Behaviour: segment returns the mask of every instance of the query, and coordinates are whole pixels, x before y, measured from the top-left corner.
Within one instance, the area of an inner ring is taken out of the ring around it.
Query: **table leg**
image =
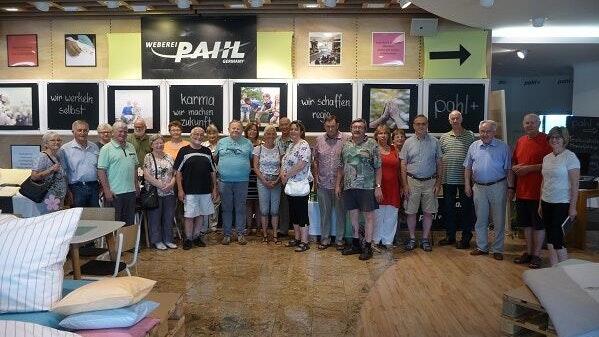
[[[113,262],[114,261],[116,260],[117,250],[117,242],[115,232],[111,232],[113,233],[110,233],[105,236],[107,245],[108,247],[110,258]]]
[[[77,244],[71,244],[70,247],[70,252],[72,264],[73,272],[73,278],[76,280],[80,280],[81,278],[80,260],[79,257],[79,245]]]

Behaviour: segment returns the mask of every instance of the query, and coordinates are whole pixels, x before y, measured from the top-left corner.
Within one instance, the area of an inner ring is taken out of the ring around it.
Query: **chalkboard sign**
[[[581,163],[581,175],[599,176],[599,117],[589,117],[569,116],[567,119],[566,124],[570,137],[568,148],[577,155]]]
[[[470,84],[458,83],[428,84],[428,109],[429,131],[433,133],[443,133],[449,131],[451,127],[448,121],[448,116],[451,111],[456,110],[461,111],[463,118],[463,127],[478,133],[479,122],[485,119],[486,95],[486,84],[482,83]]]
[[[306,128],[306,132],[324,132],[323,125],[325,118],[331,115],[335,115],[340,125],[340,131],[349,131],[351,122],[353,117],[353,87],[351,83],[313,83],[309,84],[298,84],[296,97],[297,119],[303,122]]]
[[[47,84],[48,128],[52,130],[71,130],[73,122],[77,120],[83,120],[87,121],[91,129],[95,129],[99,122],[99,83],[63,83],[55,82]]]
[[[184,133],[189,133],[191,129],[197,126],[201,127],[205,130],[208,125],[213,124],[217,126],[218,130],[223,130],[223,85],[171,85],[169,91],[169,121],[179,120],[182,124]]]

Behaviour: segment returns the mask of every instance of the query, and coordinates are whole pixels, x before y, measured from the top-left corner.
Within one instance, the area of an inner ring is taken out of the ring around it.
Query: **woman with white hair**
[[[65,172],[58,159],[57,154],[62,144],[60,136],[55,132],[50,131],[43,135],[42,140],[42,146],[43,150],[35,159],[32,166],[31,180],[45,183],[51,181],[48,191],[42,202],[37,204],[40,214],[44,214],[59,210],[61,209],[66,194],[67,184]]]
[[[95,144],[97,144],[99,149],[100,149],[106,144],[110,142],[112,137],[112,131],[113,129],[111,125],[107,123],[102,123],[98,125],[97,129],[99,140],[100,141]]]

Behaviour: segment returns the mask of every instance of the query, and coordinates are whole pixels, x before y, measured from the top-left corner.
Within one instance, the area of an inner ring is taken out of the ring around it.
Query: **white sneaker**
[[[155,244],[155,245],[158,250],[167,250],[167,248],[164,243],[160,242],[158,243]]]
[[[177,245],[171,242],[166,242],[165,244],[168,248],[173,249],[177,249],[178,247]]]

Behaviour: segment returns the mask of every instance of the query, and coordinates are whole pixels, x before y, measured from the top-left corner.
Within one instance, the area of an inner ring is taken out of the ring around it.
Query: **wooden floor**
[[[470,256],[468,251],[463,251],[448,247],[434,247],[432,254],[419,250],[399,255],[396,263],[385,271],[374,284],[362,305],[359,317],[357,336],[365,337],[396,336],[412,336],[416,337],[435,336],[502,336],[500,322],[500,314],[502,306],[502,296],[505,291],[523,285],[522,274],[527,268],[514,264],[512,260],[516,253],[523,250],[522,242],[517,240],[509,240],[506,249],[507,254],[505,261],[497,261],[489,256]],[[599,262],[599,254],[595,252],[580,253],[574,252],[570,256]]]

